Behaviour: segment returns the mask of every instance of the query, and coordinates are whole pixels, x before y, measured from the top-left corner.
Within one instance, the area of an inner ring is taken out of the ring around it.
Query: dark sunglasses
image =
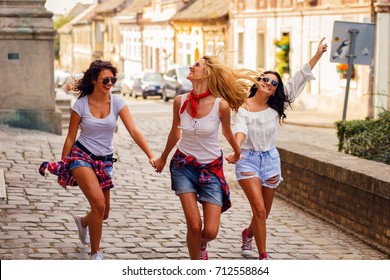
[[[191,65],[192,68],[199,67],[201,66],[199,62],[196,62],[192,67]]]
[[[111,83],[114,84],[116,83],[117,79],[118,78],[112,77],[110,78],[103,78],[102,82],[104,85],[108,84],[111,79]]]
[[[278,82],[269,78],[270,77],[263,76],[261,76],[257,78],[258,81],[263,80],[263,82],[268,83],[270,80],[270,84],[274,87],[276,87],[278,84]]]

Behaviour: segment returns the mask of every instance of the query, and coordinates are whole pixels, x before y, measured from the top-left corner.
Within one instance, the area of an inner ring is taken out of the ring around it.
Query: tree
[[[53,21],[53,28],[57,31],[63,26],[72,20],[72,17],[66,17],[65,15],[61,15],[57,20]],[[59,59],[60,42],[58,34],[58,32],[54,41],[54,49],[55,59]]]

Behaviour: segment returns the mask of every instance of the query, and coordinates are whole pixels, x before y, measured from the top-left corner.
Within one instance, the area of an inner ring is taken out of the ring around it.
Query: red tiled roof
[[[172,20],[185,21],[214,19],[223,17],[228,15],[229,0],[195,0],[187,6],[182,10],[175,14],[172,18]]]

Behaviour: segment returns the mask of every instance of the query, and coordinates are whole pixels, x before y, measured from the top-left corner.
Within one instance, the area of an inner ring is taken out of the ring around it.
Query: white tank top
[[[218,113],[221,98],[216,98],[213,108],[208,115],[202,118],[193,118],[188,114],[186,109],[180,116],[180,127],[182,130],[181,138],[177,146],[180,151],[187,155],[191,155],[195,157],[199,163],[206,164],[211,162],[221,155],[221,149],[219,146],[218,138],[219,134],[220,119]],[[188,94],[183,94],[181,100],[181,107],[186,99]]]

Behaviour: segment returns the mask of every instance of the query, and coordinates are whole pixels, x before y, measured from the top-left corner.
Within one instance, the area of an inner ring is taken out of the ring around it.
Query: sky
[[[45,7],[50,11],[51,11],[55,14],[64,14],[70,10],[75,4],[79,2],[82,3],[86,3],[91,4],[95,1],[93,0],[46,0]]]

